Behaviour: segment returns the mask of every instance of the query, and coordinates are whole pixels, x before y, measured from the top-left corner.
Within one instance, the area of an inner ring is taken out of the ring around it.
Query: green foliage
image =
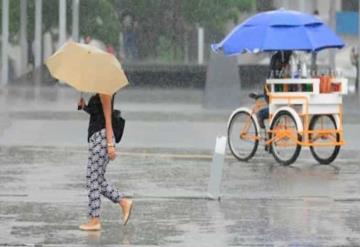
[[[52,28],[58,26],[58,0],[43,0],[42,12],[43,24],[43,32],[49,31]],[[20,30],[20,0],[9,0],[9,26],[10,38],[12,42],[18,42],[18,34]],[[28,39],[31,40],[34,38],[35,18],[35,0],[27,0],[27,23]],[[2,21],[0,17],[0,25]],[[2,9],[2,3],[0,7]]]
[[[117,7],[119,13],[124,14],[129,13],[134,16],[138,23],[138,44],[141,57],[157,56],[160,37],[162,46],[170,43],[169,53],[173,55],[173,60],[177,60],[179,55],[185,53],[181,51],[184,46],[184,36],[185,32],[191,32],[199,25],[203,26],[209,31],[223,33],[225,24],[230,20],[237,21],[238,16],[240,11],[250,10],[255,0],[135,0],[119,0]]]
[[[80,35],[85,36],[89,35],[94,38],[99,39],[106,43],[111,43],[117,46],[119,37],[120,29],[120,23],[115,8],[115,1],[111,0],[81,0],[80,3]]]
[[[237,21],[239,13],[239,11],[243,11],[250,10],[252,5],[253,0],[184,0],[183,3],[183,9],[184,17],[189,24],[195,24],[197,23],[203,27],[210,28],[215,30],[222,31],[226,22],[230,20]]]
[[[80,35],[90,35],[95,38],[101,39],[105,42],[110,43],[117,44],[120,30],[119,20],[118,19],[117,14],[114,8],[115,2],[114,0],[80,0]],[[49,31],[53,29],[57,29],[59,24],[59,12],[58,14],[59,6],[59,0],[43,0],[42,3],[43,32]],[[18,35],[20,28],[20,0],[9,0],[9,18],[10,24],[9,28],[10,34],[10,39],[14,42],[18,42]],[[29,41],[34,38],[35,18],[35,0],[27,0],[27,28]],[[72,0],[67,0],[67,31],[71,34],[71,25],[72,17],[71,13],[72,9]],[[2,4],[0,4],[0,10],[2,8]],[[0,19],[0,25],[1,23],[1,17]]]
[[[53,28],[57,28],[59,24],[58,23],[59,14],[58,11],[59,7],[59,3],[58,0],[43,0],[42,3],[42,24],[43,24],[42,28],[43,32],[45,32],[49,31]],[[35,19],[35,0],[28,0],[27,11],[28,16],[27,17],[27,25],[28,37],[29,41],[34,39]],[[16,0],[13,2],[18,1]]]
[[[16,35],[18,32],[20,25],[20,19],[19,21],[20,15],[20,5],[16,2],[18,1],[13,1],[9,0],[9,30],[10,38],[13,42],[16,38]],[[2,0],[0,5],[1,17],[2,15]],[[2,18],[0,18],[0,25],[2,28]]]
[[[255,0],[80,0],[80,35],[85,36],[89,35],[106,43],[110,43],[117,47],[122,21],[124,14],[129,13],[134,16],[137,23],[136,30],[140,55],[144,58],[149,57],[163,56],[168,60],[170,55],[175,60],[180,58],[183,53],[184,41],[185,33],[190,33],[199,25],[213,32],[223,33],[225,24],[230,20],[237,21],[240,11],[248,10],[252,8]],[[51,30],[56,30],[58,27],[58,10],[59,0],[43,0],[43,32]],[[17,41],[20,28],[20,0],[10,0],[10,37],[13,42]],[[27,21],[28,39],[32,41],[34,37],[35,7],[35,0],[27,0],[28,16]],[[71,34],[72,4],[72,0],[65,0],[67,3],[67,30]],[[167,55],[160,49],[164,47],[169,51]]]

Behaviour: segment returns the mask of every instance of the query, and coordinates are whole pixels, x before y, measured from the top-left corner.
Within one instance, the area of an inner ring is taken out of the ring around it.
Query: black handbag
[[[114,109],[112,113],[112,125],[115,139],[116,143],[119,143],[121,141],[123,134],[125,126],[125,120],[121,115],[121,111],[119,110]]]

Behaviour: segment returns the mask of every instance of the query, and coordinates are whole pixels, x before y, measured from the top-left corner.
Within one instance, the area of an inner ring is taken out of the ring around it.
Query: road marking
[[[142,152],[121,152],[120,150],[119,155],[134,157],[140,157],[138,156],[145,157],[155,157],[164,158],[183,159],[188,159],[207,160],[211,160],[212,158],[212,156],[211,155],[203,154],[185,154],[165,153],[158,153],[154,152],[150,153]]]
[[[209,152],[208,154],[204,153],[204,154],[197,153],[193,154],[189,153],[180,153],[162,152],[158,152],[146,149],[144,149],[148,151],[137,152],[139,151],[123,151],[119,150],[119,156],[138,157],[152,157],[174,159],[178,159],[201,160],[212,160],[213,155]],[[79,150],[79,147],[70,148],[54,147],[50,147],[46,146],[42,147],[20,146],[18,148],[23,150],[44,151],[54,151],[58,150],[64,152],[79,154],[83,154],[88,153],[87,147],[82,150]],[[255,157],[248,162],[243,162],[237,161],[237,159],[230,154],[225,155],[225,159],[229,161],[234,161],[239,163],[251,164],[255,162],[265,162],[270,161],[275,164],[276,162],[270,154],[263,157],[263,153],[259,153],[258,157]],[[294,165],[292,165],[296,167],[297,163],[309,163],[318,164],[315,160],[311,158],[302,158],[300,157]],[[352,158],[354,159],[337,158],[333,164],[336,165],[336,163],[342,163],[357,162],[357,159]],[[17,146],[13,146],[12,148]]]
[[[25,194],[0,194],[0,197],[26,197],[29,195]]]

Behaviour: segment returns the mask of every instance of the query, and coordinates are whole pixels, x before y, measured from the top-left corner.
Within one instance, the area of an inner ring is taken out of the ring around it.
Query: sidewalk
[[[175,149],[200,150],[212,151],[216,136],[226,135],[227,121],[233,109],[203,109],[202,104],[202,91],[186,89],[126,89],[117,95],[115,107],[122,110],[123,115],[127,121],[125,134],[121,146],[126,149],[137,148],[152,148]],[[2,121],[0,121],[0,145],[9,146],[73,146],[78,147],[86,145],[88,117],[86,113],[76,111],[76,102],[80,95],[71,89],[61,87],[55,88],[43,87],[45,88],[9,88],[7,92],[3,92],[0,104],[0,113]],[[343,149],[360,150],[360,111],[358,110],[360,105],[354,97],[348,97],[345,101],[344,109],[345,113],[344,119],[345,139],[347,143]],[[244,92],[239,105],[249,105],[253,102],[247,97],[247,92]]]

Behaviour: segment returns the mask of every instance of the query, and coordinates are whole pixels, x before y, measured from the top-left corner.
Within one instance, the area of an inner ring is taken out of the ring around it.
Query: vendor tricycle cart
[[[348,89],[347,84],[347,79],[339,78],[331,78],[327,76],[322,76],[321,78],[305,79],[270,79],[266,80],[267,94],[269,98],[269,127],[261,132],[257,116],[257,112],[265,106],[266,104],[262,95],[251,94],[250,96],[255,99],[255,104],[252,108],[243,107],[236,109],[229,118],[228,127],[228,142],[231,152],[238,160],[246,161],[254,156],[258,148],[259,142],[264,142],[266,150],[272,153],[277,162],[284,165],[289,165],[296,161],[300,153],[302,147],[309,147],[312,155],[320,164],[329,164],[334,161],[338,154],[341,146],[344,144],[343,129],[343,115],[342,96],[347,93]]]

